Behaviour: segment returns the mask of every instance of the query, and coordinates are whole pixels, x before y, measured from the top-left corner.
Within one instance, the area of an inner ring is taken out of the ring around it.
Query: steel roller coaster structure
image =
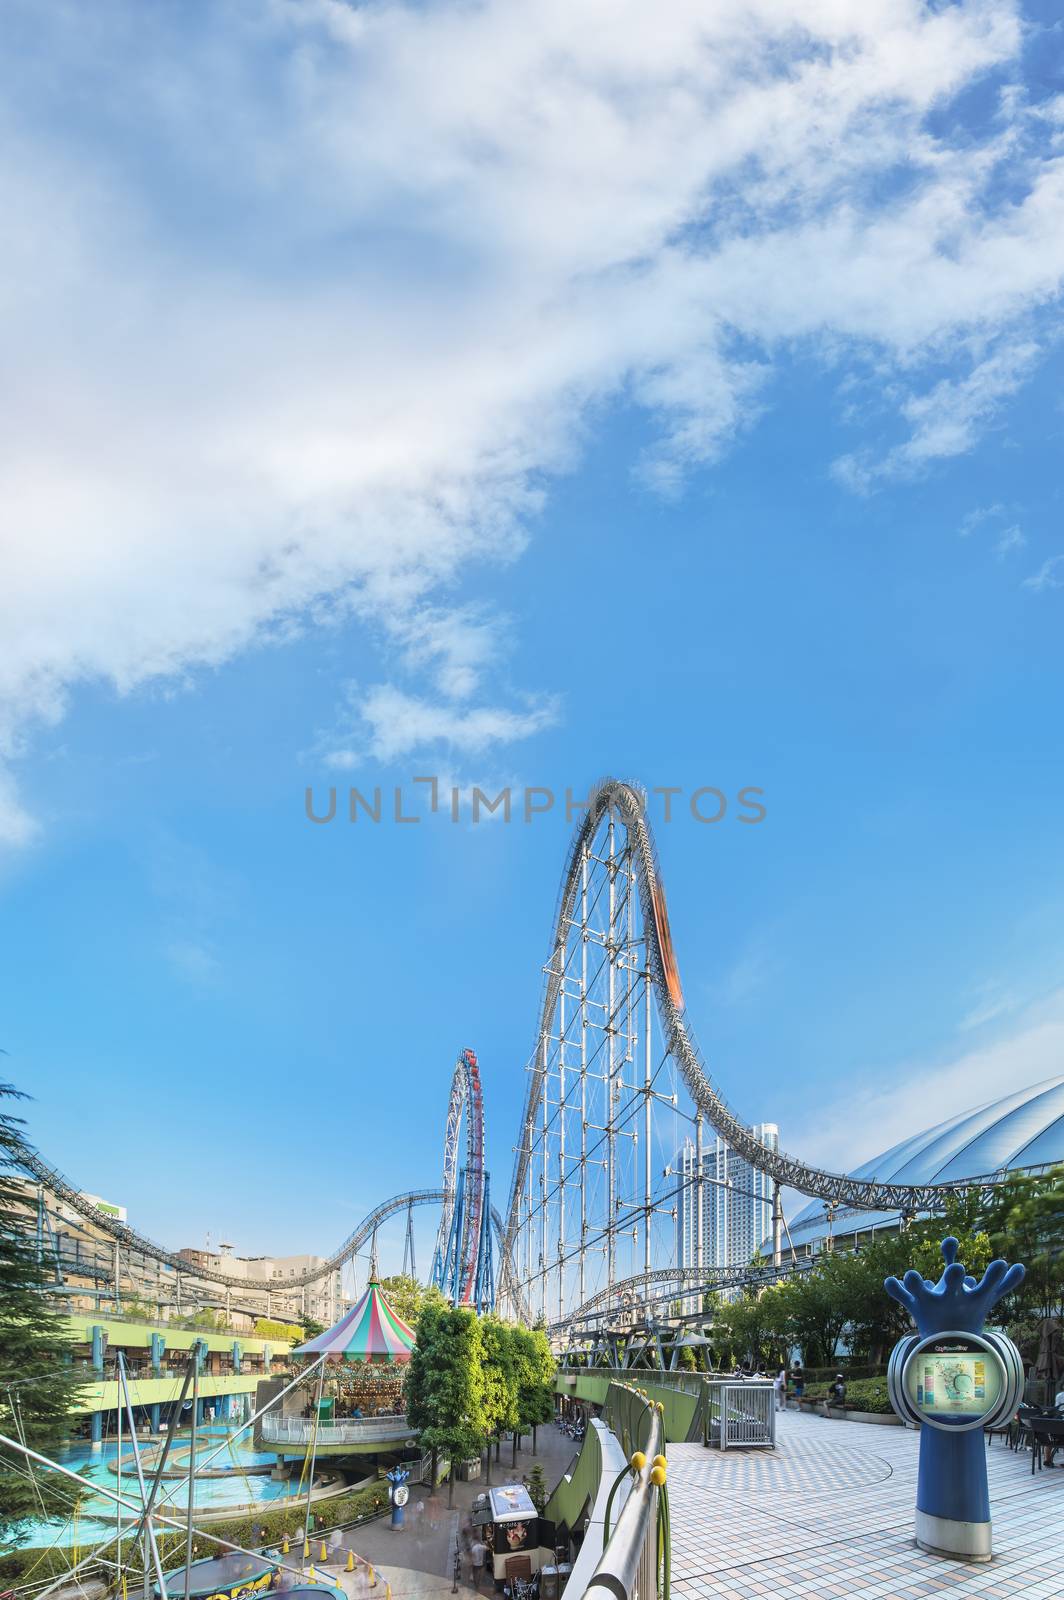
[[[567,850],[504,1220],[490,1203],[480,1065],[472,1049],[460,1052],[451,1079],[441,1188],[404,1191],[373,1209],[326,1260],[277,1284],[247,1282],[169,1250],[105,1213],[27,1146],[18,1159],[27,1176],[110,1241],[94,1262],[98,1298],[118,1299],[123,1279],[133,1292],[191,1308],[212,1304],[269,1315],[280,1306],[298,1316],[292,1297],[327,1278],[361,1252],[387,1218],[405,1211],[411,1265],[413,1207],[440,1206],[431,1278],[455,1302],[528,1320],[540,1315],[555,1333],[661,1298],[758,1280],[761,1268],[714,1270],[701,1259],[706,1179],[702,1159],[706,1125],[772,1184],[772,1274],[782,1272],[782,1188],[822,1199],[827,1209],[886,1210],[907,1216],[941,1209],[950,1191],[992,1187],[1005,1176],[1000,1172],[944,1185],[880,1183],[826,1170],[766,1146],[731,1108],[709,1074],[686,1013],[655,844],[645,815],[646,795],[638,786],[607,777],[595,787]],[[681,1123],[693,1129],[696,1158],[689,1200],[695,1215],[695,1264],[674,1264],[677,1184],[669,1166]],[[38,1248],[55,1259],[56,1293],[64,1288],[64,1252],[49,1241],[42,1208],[38,1214]]]

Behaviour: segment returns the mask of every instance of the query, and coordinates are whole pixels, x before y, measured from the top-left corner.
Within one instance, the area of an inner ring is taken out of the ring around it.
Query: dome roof
[[[901,1142],[856,1169],[852,1176],[883,1182],[920,1184],[956,1181],[1019,1168],[1036,1168],[1064,1161],[1064,1074],[963,1112]],[[812,1200],[790,1224],[790,1234],[797,1248],[827,1234],[824,1202]],[[875,1213],[846,1209],[835,1212],[834,1233],[845,1236],[850,1218],[862,1230],[897,1220],[897,1213]]]

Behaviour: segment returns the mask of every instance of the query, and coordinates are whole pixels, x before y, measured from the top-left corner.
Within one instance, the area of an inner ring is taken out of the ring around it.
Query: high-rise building
[[[677,1210],[677,1263],[682,1266],[727,1267],[748,1265],[772,1229],[772,1180],[734,1152],[718,1135],[705,1143],[702,1154],[702,1239],[701,1260],[698,1251],[698,1162],[695,1142],[688,1138],[676,1156],[675,1171],[680,1183]],[[774,1123],[756,1124],[751,1131],[767,1149],[779,1150],[779,1129]]]

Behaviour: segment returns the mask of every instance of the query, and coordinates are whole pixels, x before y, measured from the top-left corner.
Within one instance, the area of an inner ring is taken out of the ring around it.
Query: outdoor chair
[[[986,1442],[988,1449],[994,1436],[1000,1436],[1011,1448],[1015,1448],[1015,1441],[1019,1431],[1019,1422],[1017,1417],[1013,1416],[995,1426],[984,1428]]]
[[[1028,1424],[1031,1436],[1032,1458],[1032,1473],[1042,1468],[1045,1449],[1055,1450],[1064,1448],[1064,1419],[1057,1415],[1031,1415]]]
[[[1026,1448],[1030,1445],[1032,1436],[1030,1425],[1032,1417],[1041,1415],[1039,1408],[1025,1404],[1018,1408],[1016,1419],[1017,1428],[1015,1436],[1010,1442],[1013,1449],[1018,1450]]]

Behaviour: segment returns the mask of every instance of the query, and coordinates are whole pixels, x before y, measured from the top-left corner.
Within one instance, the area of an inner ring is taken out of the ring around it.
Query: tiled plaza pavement
[[[668,1475],[673,1547],[672,1592],[676,1600],[925,1600],[929,1596],[947,1595],[985,1600],[1064,1600],[1064,1469],[1031,1472],[1030,1453],[1014,1453],[998,1440],[987,1450],[995,1553],[991,1564],[971,1565],[933,1557],[915,1548],[913,1533],[919,1435],[905,1428],[829,1420],[787,1411],[778,1417],[777,1449],[719,1452],[694,1444],[670,1445]]]

